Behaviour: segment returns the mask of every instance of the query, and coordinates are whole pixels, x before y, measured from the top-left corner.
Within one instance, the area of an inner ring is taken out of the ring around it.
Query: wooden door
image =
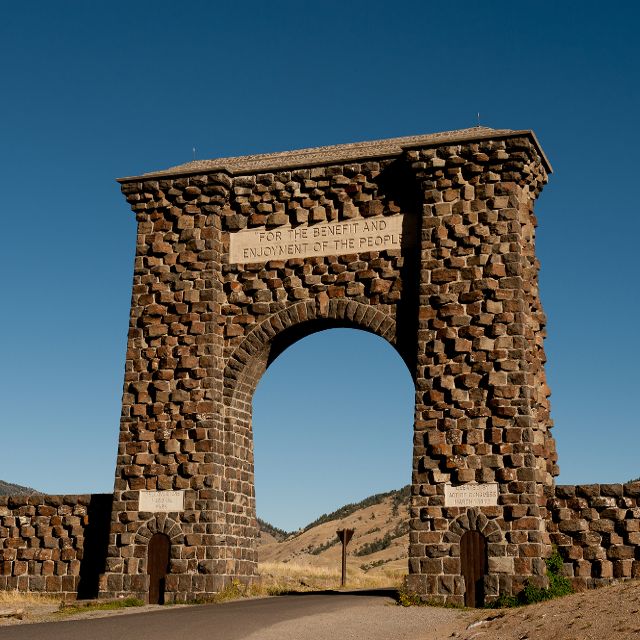
[[[165,534],[157,533],[152,536],[148,546],[148,555],[147,562],[149,578],[149,596],[148,600],[149,604],[164,604],[165,579],[169,569],[170,553],[170,539]]]
[[[465,580],[465,605],[469,607],[482,607],[484,604],[484,582],[483,578],[487,571],[487,558],[486,539],[482,534],[476,531],[468,531],[462,536],[460,544],[461,572]]]

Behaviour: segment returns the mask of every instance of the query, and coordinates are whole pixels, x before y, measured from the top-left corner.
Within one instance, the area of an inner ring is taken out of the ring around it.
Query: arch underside
[[[396,322],[391,316],[371,306],[354,300],[349,301],[339,300],[327,300],[325,306],[312,301],[297,303],[270,316],[261,322],[235,349],[229,359],[224,373],[224,395],[226,400],[232,400],[237,393],[253,393],[259,380],[268,366],[287,348],[304,337],[320,331],[335,328],[355,328],[373,333],[384,339],[396,349]],[[399,353],[406,363],[409,354]]]

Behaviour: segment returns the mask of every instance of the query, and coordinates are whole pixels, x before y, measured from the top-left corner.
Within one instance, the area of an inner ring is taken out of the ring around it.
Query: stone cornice
[[[301,149],[281,152],[193,161],[163,170],[117,179],[119,183],[165,178],[182,177],[200,174],[222,172],[232,175],[248,174],[358,161],[363,161],[398,156],[408,149],[429,147],[452,143],[458,143],[524,136],[530,138],[541,157],[547,171],[551,172],[552,168],[535,134],[530,130],[493,129],[486,127],[475,127],[466,129],[429,134]]]

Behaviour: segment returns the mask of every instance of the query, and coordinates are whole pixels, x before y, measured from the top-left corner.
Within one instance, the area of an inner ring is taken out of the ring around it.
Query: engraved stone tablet
[[[184,511],[184,491],[151,491],[141,490],[139,493],[139,511],[154,512],[180,512]]]
[[[261,228],[241,230],[230,235],[230,263],[241,264],[299,258],[345,254],[390,249],[397,249],[401,248],[403,214],[386,217],[381,216],[295,227],[283,226],[272,229]]]
[[[481,483],[483,484],[472,483],[456,486],[446,483],[445,486],[445,506],[454,507],[496,506],[498,502],[498,483]]]

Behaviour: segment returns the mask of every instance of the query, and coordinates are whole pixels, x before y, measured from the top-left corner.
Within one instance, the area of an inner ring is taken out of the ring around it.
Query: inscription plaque
[[[184,491],[153,491],[141,490],[139,493],[139,511],[152,512],[180,512],[184,511]]]
[[[456,486],[446,483],[445,486],[445,506],[452,507],[496,506],[498,503],[498,483],[481,483],[483,484],[472,483]]]
[[[387,217],[379,216],[368,218],[348,220],[296,227],[284,226],[271,229],[262,228],[241,230],[230,235],[230,263],[239,264],[277,260],[356,253],[389,249],[397,249],[401,248],[403,214]]]

